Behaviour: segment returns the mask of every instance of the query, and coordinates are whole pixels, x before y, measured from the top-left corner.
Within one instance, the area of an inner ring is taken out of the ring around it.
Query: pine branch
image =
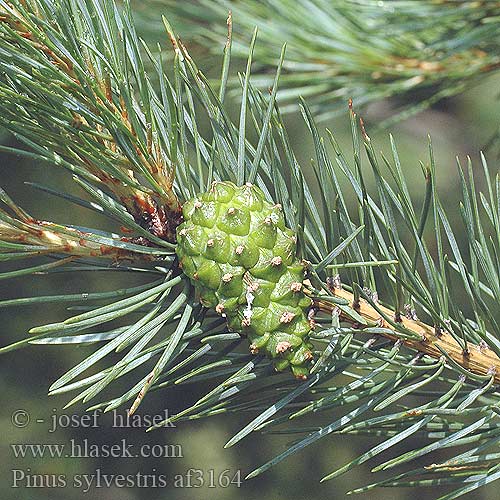
[[[111,26],[124,22],[121,26],[125,40],[124,47],[102,27],[83,33],[85,20],[89,22],[87,9],[83,5],[72,4],[65,10],[55,2],[42,6],[30,1],[18,3],[1,1],[0,6],[2,62],[0,68],[4,75],[0,92],[7,105],[0,122],[20,140],[33,148],[42,160],[54,162],[92,182],[111,190],[133,216],[137,223],[149,230],[154,236],[171,241],[175,240],[174,232],[180,216],[180,204],[172,190],[175,162],[168,158],[157,134],[149,96],[149,81],[136,65],[137,53],[128,51],[127,20],[119,21],[115,7],[103,6],[98,9],[99,17]],[[57,29],[47,27],[42,15],[59,17],[60,23]],[[130,85],[133,78],[141,91],[142,105],[138,103]],[[38,75],[36,85],[29,76],[34,72]],[[139,175],[148,181],[144,187],[138,180]],[[83,40],[75,39],[75,32],[82,33]]]
[[[94,258],[99,257],[110,258],[117,262],[128,260],[151,261],[169,253],[161,249],[157,249],[133,243],[133,239],[124,237],[118,238],[76,228],[69,227],[35,219],[14,203],[4,191],[0,189],[0,198],[18,217],[13,217],[9,212],[0,207],[0,247],[7,252],[2,255],[2,260],[13,260],[46,255],[61,254],[66,254],[75,258],[86,257]],[[65,259],[59,263],[70,262]],[[47,265],[51,267],[58,262]],[[12,272],[7,276],[13,276]]]
[[[194,6],[190,3],[165,0],[149,0],[138,10],[142,17],[140,31],[151,38],[158,37],[159,24],[152,14],[164,10],[178,19],[183,31],[218,53],[223,35],[223,20],[230,9],[236,19],[233,55],[243,61],[247,57],[247,41],[256,25],[259,29],[260,44],[256,47],[254,85],[263,91],[272,85],[272,68],[277,65],[281,45],[286,42],[288,47],[279,97],[282,111],[296,111],[298,96],[305,97],[318,121],[342,112],[344,101],[352,97],[359,108],[388,97],[402,97],[398,111],[383,122],[386,127],[430,106],[440,100],[460,93],[500,67],[497,36],[500,5],[498,1],[472,2],[465,0],[442,1],[428,0],[415,2],[395,1],[381,3],[371,0],[346,0],[299,2],[285,0],[273,1],[201,0]]]
[[[68,168],[90,201],[45,187],[39,188],[106,215],[146,240],[123,241],[116,235],[76,229],[90,242],[147,255],[140,268],[123,264],[110,268],[85,253],[73,266],[65,265],[48,271],[118,271],[150,277],[150,283],[109,293],[77,294],[14,299],[0,303],[0,307],[75,301],[71,318],[33,328],[30,336],[2,349],[1,353],[32,343],[48,345],[77,344],[98,346],[50,387],[50,394],[73,394],[67,405],[82,404],[108,411],[127,405],[135,412],[147,394],[193,383],[208,385],[205,395],[163,423],[247,412],[253,417],[226,445],[231,447],[258,430],[300,437],[248,476],[253,478],[306,447],[335,433],[379,436],[381,443],[323,478],[332,479],[415,435],[421,439],[376,468],[389,469],[443,448],[451,453],[449,461],[396,475],[376,486],[450,485],[456,488],[447,498],[455,498],[498,478],[498,456],[489,449],[499,443],[497,370],[500,336],[497,299],[500,295],[500,181],[482,157],[485,193],[477,190],[471,162],[457,170],[461,185],[461,222],[450,222],[436,185],[434,156],[430,143],[428,160],[421,165],[425,183],[424,204],[415,205],[392,137],[390,156],[378,155],[351,105],[352,155],[345,155],[329,130],[325,140],[305,102],[299,104],[316,153],[311,165],[318,183],[310,182],[296,158],[275,101],[284,55],[282,50],[269,101],[253,85],[250,77],[252,50],[242,82],[242,102],[239,125],[232,122],[224,105],[232,39],[226,41],[220,87],[215,90],[167,22],[165,26],[173,47],[172,78],[165,76],[161,53],[156,56],[137,38],[128,5],[121,15],[112,2],[101,0],[0,0],[4,15],[0,23],[0,118],[5,127],[26,143],[28,156]],[[151,205],[173,215],[167,228],[172,233],[179,204],[208,189],[214,179],[241,183],[252,181],[264,191],[266,199],[280,204],[283,218],[298,240],[298,256],[309,262],[309,290],[319,310],[308,318],[317,325],[311,335],[315,361],[307,381],[297,380],[273,370],[273,360],[242,351],[242,332],[229,330],[225,319],[200,304],[194,288],[173,259],[174,246],[148,217]],[[30,238],[29,248],[14,248],[22,258],[47,246],[47,238],[61,238],[48,250],[63,253],[67,238],[76,236],[73,227],[39,223],[3,195],[1,238],[7,248],[20,235]],[[143,50],[153,69],[158,91],[144,74]],[[126,393],[112,394],[116,380],[130,381]],[[146,206],[128,203],[136,192],[148,196]],[[367,189],[366,169],[374,174],[376,192]],[[201,117],[207,117],[210,131],[202,136]],[[340,270],[345,290],[333,290]],[[110,329],[105,325],[120,317],[124,326]],[[75,112],[90,125],[73,126]],[[87,302],[105,298],[111,301],[98,307]],[[346,177],[351,188],[341,187],[340,176]],[[164,165],[157,171],[153,166],[160,157]],[[111,353],[121,354],[105,365]],[[19,272],[33,272],[28,265]]]
[[[355,299],[353,293],[340,288],[333,290],[335,296],[345,300],[366,322],[369,327],[380,327],[380,335],[393,340],[401,340],[406,347],[437,359],[445,357],[455,366],[462,367],[468,374],[473,373],[479,376],[478,380],[489,380],[493,376],[496,382],[500,383],[500,358],[495,352],[491,352],[487,346],[468,343],[465,349],[448,333],[411,318],[398,317],[393,310],[376,303],[371,304],[364,299]],[[333,302],[322,302],[320,298],[315,298],[315,306],[322,312],[333,313],[339,309]],[[341,320],[356,326],[362,330],[363,326],[356,323],[351,316],[340,313]],[[409,336],[403,339],[396,328],[395,323]]]

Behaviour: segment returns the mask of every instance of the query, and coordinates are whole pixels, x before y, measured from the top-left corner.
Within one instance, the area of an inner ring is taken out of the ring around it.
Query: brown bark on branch
[[[435,328],[424,323],[403,317],[400,320],[403,327],[418,335],[422,340],[402,338],[395,327],[388,323],[375,308],[363,299],[359,298],[359,304],[354,305],[354,297],[352,293],[343,289],[334,289],[335,296],[347,300],[352,307],[365,319],[395,333],[382,333],[383,336],[394,340],[401,340],[406,347],[436,358],[443,356],[443,350],[454,361],[466,370],[478,375],[484,376],[493,375],[496,383],[500,383],[500,358],[489,348],[468,343],[466,352],[448,332],[444,331],[437,333]],[[313,303],[320,311],[331,313],[337,308],[336,304],[315,298]],[[394,311],[381,305],[376,306],[385,317],[395,318]],[[354,323],[353,319],[347,317],[341,313],[341,320]]]

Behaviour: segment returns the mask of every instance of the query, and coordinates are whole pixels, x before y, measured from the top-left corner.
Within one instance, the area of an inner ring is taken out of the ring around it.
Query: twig
[[[418,335],[422,340],[407,338],[402,339],[395,327],[384,321],[384,329],[387,333],[379,334],[392,340],[401,340],[405,346],[436,358],[442,357],[444,353],[464,369],[480,376],[494,376],[495,382],[500,383],[500,358],[491,350],[483,346],[477,346],[469,343],[467,352],[462,348],[448,332],[442,330],[436,334],[435,328],[422,322],[407,318],[401,317],[400,325],[406,329]],[[380,323],[381,314],[365,300],[360,298],[359,305],[356,310],[363,318],[371,322]],[[321,311],[331,314],[336,307],[336,304],[316,299],[315,306]],[[346,300],[352,305],[354,301],[354,294],[344,289],[335,289],[334,292],[336,296]],[[394,311],[379,304],[378,308],[385,316],[394,317]],[[341,313],[341,321],[353,322],[352,319]],[[391,330],[395,333],[388,333]]]

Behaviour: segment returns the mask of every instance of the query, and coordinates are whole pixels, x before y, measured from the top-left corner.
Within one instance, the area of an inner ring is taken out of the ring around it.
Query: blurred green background
[[[319,479],[328,472],[348,461],[375,444],[375,440],[346,436],[332,436],[294,456],[257,479],[235,486],[209,488],[210,478],[232,478],[241,470],[241,477],[279,451],[287,438],[252,435],[234,448],[223,450],[223,444],[253,416],[248,414],[181,423],[176,426],[145,434],[145,428],[115,428],[111,416],[98,417],[98,428],[64,427],[51,432],[54,418],[67,425],[67,417],[84,415],[84,407],[63,408],[69,397],[47,398],[47,389],[56,378],[91,352],[93,347],[57,347],[32,346],[3,356],[0,383],[2,402],[0,411],[1,445],[0,499],[32,499],[161,500],[198,498],[280,500],[344,498],[347,490],[371,482],[370,462],[333,481],[320,484]],[[462,95],[448,100],[392,128],[404,168],[417,203],[422,193],[423,182],[418,161],[427,162],[427,133],[432,137],[438,168],[439,189],[453,219],[457,220],[459,213],[453,213],[458,187],[455,154],[463,160],[470,154],[479,173],[478,153],[499,126],[500,104],[496,97],[500,82],[497,74]],[[35,164],[11,155],[2,155],[0,159],[1,184],[12,197],[37,218],[88,226],[115,229],[105,220],[82,208],[75,208],[23,184],[28,180],[76,192],[69,176],[55,168]],[[141,283],[140,278],[113,272],[103,273],[38,275],[1,282],[1,299],[35,295],[107,290]],[[81,444],[86,439],[89,444],[108,445],[126,440],[137,451],[141,445],[173,445],[170,457],[122,457],[50,458],[16,457],[11,444],[65,444],[67,454],[72,439]],[[57,321],[69,314],[62,306],[44,305],[39,307],[0,309],[3,345],[23,338],[31,326]],[[163,415],[166,408],[171,415],[201,394],[207,388],[191,386],[186,388],[150,394],[141,408],[142,415]],[[95,486],[97,470],[102,474],[151,474],[164,477],[168,484],[146,487]],[[298,159],[306,166],[313,155],[312,145],[299,113],[285,116]],[[376,150],[388,150],[388,132],[376,130],[377,120],[390,114],[396,102],[386,101],[373,106],[363,113]],[[385,499],[436,498],[437,490],[387,489],[372,491],[358,498]],[[324,125],[333,131],[346,151],[350,150],[349,121],[346,113],[342,113]],[[474,499],[498,499],[498,487],[493,484],[474,493]],[[83,477],[81,487],[74,487],[75,476],[83,474],[92,475],[94,483],[87,492]],[[65,475],[66,487],[48,487],[49,475]],[[498,171],[496,151],[492,149],[486,152],[492,172]],[[187,487],[187,470],[198,469],[192,473],[192,486],[200,484],[201,473],[205,484],[203,488]],[[239,104],[233,100],[229,105],[233,116],[237,116]],[[2,143],[16,145],[10,136],[2,135]],[[210,72],[211,62],[198,61],[201,67]],[[13,488],[14,479],[22,476],[18,488]],[[434,461],[449,456],[444,453],[433,456]],[[175,487],[180,481],[184,477],[184,487]],[[395,449],[381,457],[389,458]]]

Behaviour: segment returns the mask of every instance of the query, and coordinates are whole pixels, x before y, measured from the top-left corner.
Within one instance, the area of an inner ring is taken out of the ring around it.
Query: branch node
[[[328,290],[335,295],[335,291],[338,290],[342,289],[342,284],[341,279],[339,274],[334,275],[336,276],[331,277],[327,277],[326,282]]]
[[[418,317],[416,313],[416,310],[410,305],[412,304],[405,304],[404,307],[404,313],[406,318],[411,320],[414,321],[418,321]]]
[[[481,340],[477,346],[477,349],[481,352],[489,350],[489,347],[487,343],[483,340]]]

